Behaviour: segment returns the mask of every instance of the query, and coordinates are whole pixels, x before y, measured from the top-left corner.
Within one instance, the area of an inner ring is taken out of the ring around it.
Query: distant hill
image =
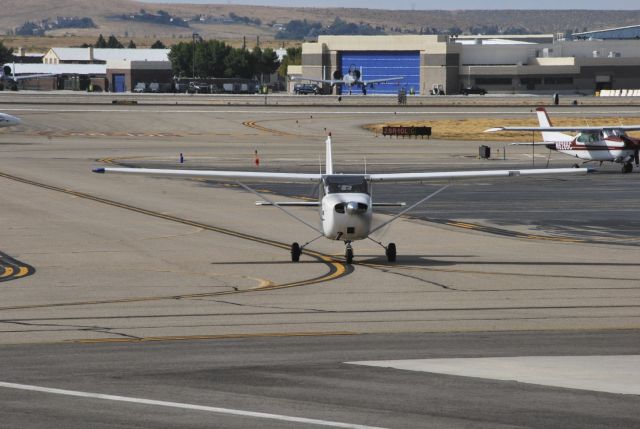
[[[456,11],[396,11],[342,8],[292,8],[220,4],[216,5],[151,3],[143,3],[131,0],[21,0],[2,0],[3,5],[0,17],[0,33],[6,34],[28,21],[37,21],[62,15],[66,16],[89,17],[95,22],[97,28],[51,30],[45,34],[55,36],[71,35],[83,37],[112,34],[122,38],[142,37],[168,39],[190,38],[193,32],[198,32],[203,38],[240,39],[244,36],[249,38],[274,39],[278,31],[276,24],[285,24],[292,20],[305,20],[322,23],[325,27],[339,18],[349,23],[368,24],[389,34],[431,32],[492,33],[496,32],[545,33],[571,32],[640,24],[640,11],[534,10],[517,11],[513,10],[499,11],[464,10]],[[151,22],[138,22],[115,17],[139,13],[141,9],[154,13],[161,9],[172,16],[190,19],[187,26],[164,25]],[[233,22],[227,18],[234,15],[243,19]]]

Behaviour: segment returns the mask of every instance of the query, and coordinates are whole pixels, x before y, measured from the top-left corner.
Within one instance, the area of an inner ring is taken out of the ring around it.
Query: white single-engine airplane
[[[332,87],[336,85],[345,85],[348,89],[350,96],[352,93],[352,87],[360,87],[363,95],[367,95],[367,87],[373,88],[375,84],[403,80],[405,77],[391,77],[382,79],[368,80],[361,79],[363,75],[362,68],[358,70],[355,65],[351,65],[347,74],[344,76],[340,70],[336,70],[333,74],[334,79],[330,80],[316,79],[301,77],[292,77],[292,80],[300,81],[298,80],[330,84]]]
[[[535,145],[543,145],[550,149],[579,158],[585,162],[614,162],[623,164],[622,173],[630,173],[633,169],[633,161],[638,167],[640,163],[640,140],[632,138],[626,135],[627,131],[640,131],[640,125],[624,126],[570,126],[556,127],[552,126],[548,115],[544,107],[538,107],[537,111],[540,127],[499,127],[486,130],[484,132],[518,131],[541,131],[544,142],[538,143],[528,143]],[[561,131],[571,131],[579,133],[574,136],[562,133]]]
[[[114,173],[223,180],[235,180],[241,187],[267,201],[258,201],[257,205],[275,206],[294,218],[320,234],[316,238],[302,245],[294,241],[291,247],[291,258],[293,262],[298,262],[303,248],[321,237],[345,243],[345,260],[350,264],[353,260],[352,241],[370,239],[384,248],[389,262],[396,261],[396,247],[394,243],[390,243],[386,246],[370,237],[374,233],[441,192],[450,185],[444,186],[377,226],[372,225],[373,208],[383,206],[404,206],[404,203],[374,203],[372,197],[372,184],[388,182],[420,182],[432,180],[530,176],[561,174],[582,174],[592,171],[585,168],[471,171],[370,174],[336,174],[333,169],[331,135],[326,139],[326,172],[316,174],[268,172],[159,169],[107,167],[92,169],[96,173]],[[273,201],[246,185],[241,181],[252,182],[311,182],[319,185],[319,202],[279,202]],[[310,206],[319,207],[320,215],[320,226],[314,226],[286,209],[287,206]]]
[[[18,118],[8,114],[2,113],[0,113],[0,128],[13,126],[21,124],[21,120]]]

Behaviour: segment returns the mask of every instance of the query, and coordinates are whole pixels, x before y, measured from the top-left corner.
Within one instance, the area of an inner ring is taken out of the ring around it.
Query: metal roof
[[[117,60],[146,61],[169,61],[168,57],[169,49],[122,49],[100,48],[93,48],[93,58],[98,61]],[[90,61],[89,54],[90,48],[57,48],[51,48],[52,52],[58,57],[60,61]]]
[[[70,74],[93,75],[106,75],[106,64],[64,64],[20,63],[8,63],[3,66],[9,66],[16,75],[33,74]]]
[[[633,25],[631,26],[619,27],[576,33],[572,34],[573,37],[583,39],[583,38],[604,39],[633,39],[640,38],[640,25]]]

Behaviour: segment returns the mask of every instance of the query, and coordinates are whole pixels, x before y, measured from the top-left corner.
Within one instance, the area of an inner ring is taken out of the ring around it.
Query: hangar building
[[[291,70],[290,76],[328,80],[354,69],[361,70],[363,79],[382,79],[386,77],[403,76],[403,81],[379,85],[366,91],[370,94],[396,94],[401,88],[410,93],[427,95],[434,88],[440,87],[448,94],[458,94],[462,87],[478,85],[490,92],[507,93],[576,93],[590,94],[603,89],[640,89],[640,40],[555,40],[552,35],[512,36],[468,36],[457,38],[439,35],[402,35],[398,36],[320,36],[317,42],[302,44],[302,66]],[[339,93],[346,89],[337,86],[334,92]]]

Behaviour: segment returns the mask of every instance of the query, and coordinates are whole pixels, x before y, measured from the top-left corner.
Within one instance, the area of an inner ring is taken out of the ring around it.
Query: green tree
[[[291,65],[302,65],[302,47],[291,47],[287,49],[287,55],[283,59],[278,68],[278,74],[283,78],[287,78],[288,66]]]
[[[107,48],[107,43],[102,34],[100,34],[96,42],[95,47],[98,48]]]
[[[196,43],[196,71],[199,76],[203,76],[220,78],[225,76],[225,60],[230,55],[232,48],[224,43],[216,40],[211,40],[209,41]]]
[[[133,40],[130,40],[130,41],[127,46],[128,49],[136,49],[137,47],[135,43],[134,44]]]
[[[114,35],[110,35],[107,42],[107,48],[121,49],[125,47],[123,46]]]
[[[254,71],[252,58],[252,54],[246,49],[232,49],[224,60],[224,76],[229,78],[233,77],[250,78],[254,77]]]
[[[261,73],[267,74],[271,74],[275,72],[279,68],[280,64],[278,57],[274,50],[270,48],[266,48],[262,53],[261,62]]]
[[[13,50],[14,49],[5,47],[2,41],[0,41],[0,66],[11,61],[13,57]]]
[[[156,40],[151,46],[151,49],[166,49],[166,47],[160,40]]]
[[[168,55],[168,57],[172,65],[172,68],[174,75],[181,76],[189,76],[192,74],[193,44],[192,42],[181,42],[172,46]]]

